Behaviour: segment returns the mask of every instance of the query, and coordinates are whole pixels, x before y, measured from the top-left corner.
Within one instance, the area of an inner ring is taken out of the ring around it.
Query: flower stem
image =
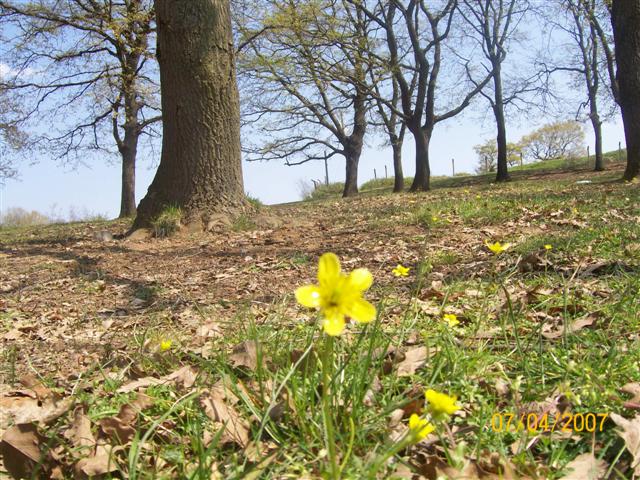
[[[333,365],[333,336],[325,335],[325,346],[322,361],[322,406],[323,416],[326,438],[326,445],[329,457],[331,477],[332,480],[339,480],[340,476],[340,468],[336,457],[335,440],[335,436],[332,412],[332,401],[333,389],[330,388],[331,380],[331,373]]]

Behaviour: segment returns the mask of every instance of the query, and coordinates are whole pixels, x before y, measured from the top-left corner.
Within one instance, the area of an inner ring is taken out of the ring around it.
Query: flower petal
[[[339,336],[343,331],[345,327],[345,320],[343,315],[334,315],[329,318],[325,318],[323,321],[323,326],[324,330],[328,335],[333,336]]]
[[[352,271],[348,276],[349,280],[349,285],[353,288],[360,292],[367,290],[373,283],[373,277],[369,270],[364,268],[359,268]]]
[[[313,308],[319,307],[320,305],[321,296],[319,287],[315,285],[306,285],[296,289],[295,294],[296,300],[302,305],[306,307]]]
[[[341,268],[338,257],[332,253],[325,253],[319,258],[318,275],[318,280],[321,286],[329,286],[335,283],[340,277]]]
[[[367,323],[375,319],[376,315],[376,310],[374,306],[370,303],[362,298],[358,298],[351,303],[347,308],[346,314],[351,318],[356,321],[362,323]]]

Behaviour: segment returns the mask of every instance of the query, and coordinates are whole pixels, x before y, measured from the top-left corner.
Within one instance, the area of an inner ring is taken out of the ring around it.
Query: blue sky
[[[2,212],[9,207],[20,207],[45,213],[55,211],[57,215],[67,217],[72,207],[77,213],[95,213],[115,217],[119,210],[120,188],[120,174],[119,165],[115,163],[110,164],[100,158],[86,159],[89,167],[79,166],[76,170],[45,160],[31,166],[23,165],[20,169],[20,180],[8,180],[2,189]],[[437,126],[431,146],[432,175],[451,175],[451,157],[456,159],[456,171],[473,171],[476,161],[473,146],[493,136],[494,127],[492,117],[487,115],[483,122],[474,114]],[[299,166],[288,167],[279,163],[245,163],[243,167],[246,192],[267,204],[272,204],[298,200],[300,196],[298,184],[299,180],[324,179],[324,167],[322,162],[314,162]],[[382,177],[385,164],[392,175],[391,151],[370,144],[363,153],[360,165],[360,183],[372,178],[374,169]],[[620,140],[624,148],[624,134],[620,120],[617,116],[614,121],[604,126],[604,151],[616,149]],[[140,161],[137,174],[137,202],[144,196],[155,171],[148,162]],[[513,141],[543,123],[545,119],[538,121],[527,121],[510,127],[509,138]],[[407,176],[413,175],[413,150],[410,134],[405,142],[403,165]],[[329,175],[331,181],[344,181],[344,162],[336,158],[330,161]],[[590,129],[585,125],[587,143],[594,149]]]

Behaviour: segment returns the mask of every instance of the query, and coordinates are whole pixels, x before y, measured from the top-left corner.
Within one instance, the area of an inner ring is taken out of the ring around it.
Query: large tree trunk
[[[508,157],[507,147],[506,126],[504,110],[504,105],[501,74],[501,65],[498,60],[493,66],[494,94],[494,102],[493,109],[496,122],[497,132],[497,167],[496,182],[502,182],[510,180],[508,169],[507,157]]]
[[[617,65],[617,81],[619,89],[620,104],[624,126],[627,149],[627,166],[623,178],[629,181],[640,174],[640,0],[613,0],[612,7],[612,21],[615,44],[615,53]]]
[[[393,154],[394,182],[393,192],[397,193],[404,191],[404,177],[402,163],[402,141],[398,138],[394,138],[391,143]]]
[[[167,206],[176,206],[181,209],[183,222],[206,227],[209,217],[215,213],[230,213],[245,204],[241,166],[239,104],[235,68],[234,47],[232,37],[229,0],[155,0],[155,6],[158,29],[158,57],[160,69],[163,121],[163,136],[161,161],[155,177],[145,197],[140,203],[134,228],[146,226]]]
[[[416,172],[410,191],[430,191],[430,176],[429,153],[429,146],[432,130],[420,127],[410,129],[414,137],[416,161]]]

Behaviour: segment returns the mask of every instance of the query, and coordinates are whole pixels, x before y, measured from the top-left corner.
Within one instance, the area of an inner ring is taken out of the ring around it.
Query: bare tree
[[[369,23],[362,13],[347,2],[314,2],[302,5],[293,0],[267,0],[256,5],[256,18],[250,27],[242,26],[243,36],[239,65],[239,73],[243,87],[243,116],[245,124],[263,140],[256,145],[244,145],[249,160],[284,160],[287,165],[295,165],[327,157],[343,156],[346,163],[346,176],[343,197],[358,194],[357,179],[358,167],[367,128],[367,114],[370,108],[368,77],[369,65],[366,57]]]
[[[88,152],[118,152],[122,166],[122,185],[120,217],[135,215],[135,169],[140,135],[159,136],[153,125],[161,119],[154,54],[148,43],[154,29],[154,12],[151,0],[125,0],[118,2],[107,0],[40,0],[29,2],[13,0],[0,0],[0,22],[15,34],[8,41],[8,51],[3,60],[9,64],[10,72],[1,85],[22,108],[25,114],[20,123],[30,127],[30,138],[47,153],[67,161],[84,162]]]
[[[463,111],[491,79],[490,74],[466,90],[455,92],[460,100],[439,110],[437,102],[442,85],[443,51],[446,41],[449,37],[457,9],[458,0],[451,0],[427,3],[419,0],[391,1],[374,0],[370,6],[367,2],[351,0],[355,4],[383,29],[388,50],[388,59],[393,76],[399,87],[401,108],[395,110],[414,137],[416,154],[416,170],[411,191],[425,191],[430,189],[429,145],[436,125],[457,115]],[[412,88],[412,78],[415,73],[415,88]],[[410,63],[404,61],[405,55],[411,59]],[[461,67],[469,71],[468,63]]]
[[[509,181],[508,166],[508,156],[505,108],[530,88],[530,81],[524,81],[505,95],[503,83],[503,65],[509,49],[509,44],[513,38],[529,6],[527,0],[463,0],[460,9],[467,24],[473,31],[477,40],[480,44],[484,55],[488,62],[484,69],[490,72],[492,81],[492,93],[481,91],[482,96],[487,99],[491,107],[496,121],[497,137],[496,181]]]

